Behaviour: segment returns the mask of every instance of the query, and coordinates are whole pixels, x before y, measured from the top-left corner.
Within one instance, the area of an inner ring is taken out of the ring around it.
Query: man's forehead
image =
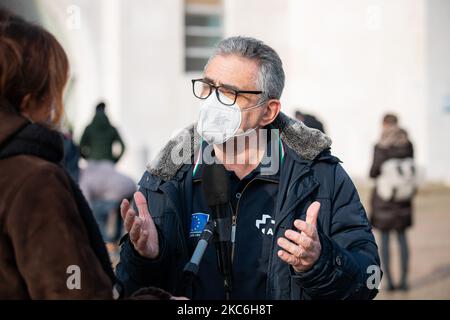
[[[255,89],[256,81],[259,69],[256,61],[246,58],[233,55],[218,55],[210,61],[204,73],[204,77],[210,80],[217,85],[227,85],[236,87],[245,90]]]

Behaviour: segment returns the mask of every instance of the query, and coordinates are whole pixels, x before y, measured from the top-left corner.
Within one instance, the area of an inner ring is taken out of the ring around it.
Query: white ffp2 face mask
[[[255,128],[244,133],[237,134],[242,122],[242,111],[237,103],[231,106],[227,106],[221,103],[217,98],[216,94],[213,92],[207,99],[202,102],[200,110],[199,119],[197,125],[197,133],[209,144],[222,144],[234,137],[239,136],[246,135],[254,131],[257,128]],[[234,101],[221,94],[221,101],[232,103]],[[247,109],[245,111],[260,107],[262,103]]]

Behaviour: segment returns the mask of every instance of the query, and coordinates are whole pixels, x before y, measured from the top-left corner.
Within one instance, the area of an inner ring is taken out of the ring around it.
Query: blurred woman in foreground
[[[0,299],[109,299],[113,297],[114,274],[98,228],[87,204],[77,186],[60,165],[63,155],[63,146],[61,134],[53,129],[58,127],[63,111],[63,91],[67,81],[69,68],[67,56],[58,41],[49,33],[39,26],[33,25],[0,9],[0,241]]]

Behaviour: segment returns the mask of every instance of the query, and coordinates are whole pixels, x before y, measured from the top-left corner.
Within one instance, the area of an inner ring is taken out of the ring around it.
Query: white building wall
[[[105,70],[110,68],[102,63],[103,58],[107,53],[102,50],[102,45],[105,41],[101,31],[101,2],[84,0],[62,0],[58,1],[46,0],[36,0],[44,26],[48,28],[60,41],[66,50],[69,57],[71,70],[71,78],[68,86],[66,100],[66,112],[71,122],[74,126],[76,138],[80,136],[84,128],[92,118],[95,104],[104,97]]]
[[[416,145],[419,165],[423,168],[426,158],[424,153],[426,142],[424,120],[426,116],[424,108],[425,95],[424,6],[422,0],[398,0],[394,1],[354,0],[335,1],[331,0],[308,1],[304,0],[261,1],[255,0],[245,1],[244,9],[241,1],[232,0],[228,6],[228,35],[242,33],[260,38],[276,48],[284,62],[287,78],[283,101],[283,109],[291,116],[296,108],[318,115],[324,122],[327,132],[333,139],[333,151],[344,163],[344,167],[355,177],[366,177],[371,161],[373,145],[380,132],[380,124],[383,113],[393,111],[399,114],[402,124],[409,132]],[[252,19],[245,18],[252,11]]]
[[[427,131],[427,175],[430,179],[437,180],[445,180],[450,185],[450,34],[450,1],[444,0],[433,0],[427,2],[426,13],[426,21],[427,39],[426,43],[427,51],[427,98],[425,107],[427,111],[426,125]]]
[[[122,65],[123,76],[122,89],[122,102],[121,125],[126,130],[130,152],[125,160],[121,165],[124,170],[128,170],[136,176],[140,176],[145,169],[145,164],[154,156],[176,130],[192,122],[196,118],[191,113],[191,107],[194,100],[191,96],[190,82],[185,78],[184,69],[184,2],[180,0],[160,1],[133,0],[133,5],[127,3],[122,6],[123,23],[126,27],[123,32],[122,45],[123,54]]]

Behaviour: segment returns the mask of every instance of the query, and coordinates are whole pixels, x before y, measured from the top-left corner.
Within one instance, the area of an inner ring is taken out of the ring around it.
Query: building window
[[[222,0],[185,0],[185,72],[195,72],[202,71],[212,52],[214,47],[223,37],[223,9]]]

